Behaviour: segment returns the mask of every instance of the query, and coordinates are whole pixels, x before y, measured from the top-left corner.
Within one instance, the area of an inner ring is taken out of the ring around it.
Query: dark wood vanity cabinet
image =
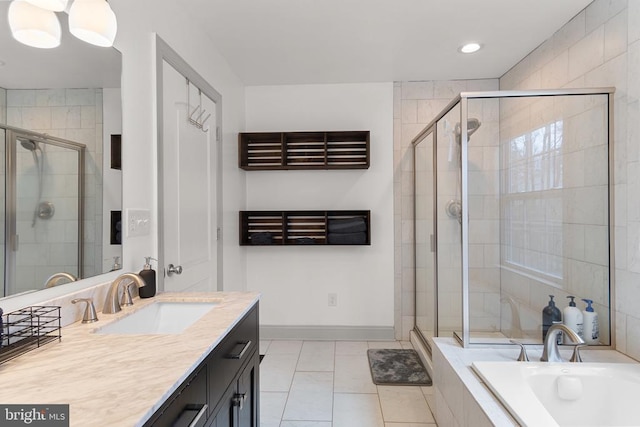
[[[256,304],[216,347],[198,367],[150,419],[144,426],[237,427],[259,427],[259,370],[258,305]]]

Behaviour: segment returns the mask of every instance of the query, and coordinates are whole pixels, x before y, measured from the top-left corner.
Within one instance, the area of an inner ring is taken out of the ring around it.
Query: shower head
[[[476,132],[479,128],[481,126],[481,122],[476,118],[471,118],[467,119],[467,137],[470,138],[472,134]],[[460,137],[461,133],[461,127],[460,123],[456,123],[455,128],[455,133],[457,137]]]
[[[23,148],[30,151],[34,151],[39,148],[37,142],[33,140],[29,139],[20,139],[19,141]]]

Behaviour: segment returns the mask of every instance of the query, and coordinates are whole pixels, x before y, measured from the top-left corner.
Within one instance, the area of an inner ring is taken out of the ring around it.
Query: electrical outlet
[[[150,211],[142,209],[127,209],[127,237],[145,236],[150,234]]]
[[[328,306],[332,307],[336,307],[337,305],[337,293],[329,293],[328,296]]]

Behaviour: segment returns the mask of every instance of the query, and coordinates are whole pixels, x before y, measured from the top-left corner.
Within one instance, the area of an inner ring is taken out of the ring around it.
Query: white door
[[[164,291],[217,291],[217,215],[216,166],[217,162],[216,135],[216,104],[203,94],[199,95],[198,89],[168,63],[163,62],[163,118],[161,188],[162,230],[163,235],[160,259],[165,272]],[[189,115],[199,104],[206,112],[201,115],[201,110],[195,113],[191,118],[202,120],[211,115],[201,129],[188,121]],[[190,91],[190,106],[187,105],[187,90]]]

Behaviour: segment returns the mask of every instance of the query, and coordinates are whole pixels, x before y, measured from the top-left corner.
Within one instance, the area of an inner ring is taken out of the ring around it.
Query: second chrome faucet
[[[563,362],[558,347],[558,335],[563,331],[569,339],[575,344],[577,345],[574,349],[574,356],[572,357],[572,361],[579,361],[579,349],[585,342],[575,331],[563,324],[554,322],[554,324],[549,328],[545,339],[543,353],[540,360],[546,362]]]
[[[113,281],[109,287],[102,312],[105,314],[112,314],[121,311],[119,292],[120,284],[125,284],[124,293],[128,292],[126,288],[131,281],[134,284],[139,288],[145,286],[144,280],[137,274],[133,273],[125,273],[120,275]]]

